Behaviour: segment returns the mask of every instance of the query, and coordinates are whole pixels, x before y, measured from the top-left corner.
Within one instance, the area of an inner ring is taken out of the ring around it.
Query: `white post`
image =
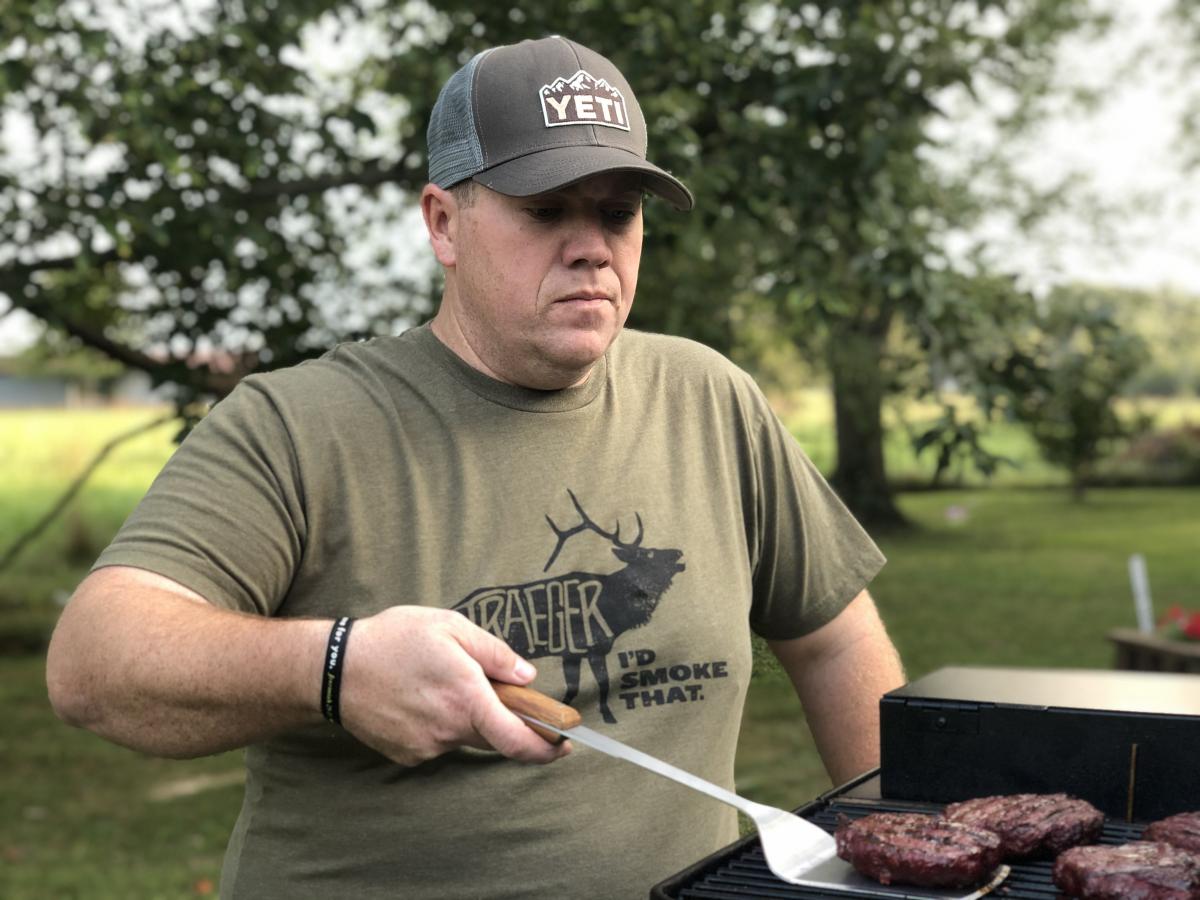
[[[1151,596],[1145,559],[1142,554],[1134,554],[1129,557],[1128,564],[1136,615],[1139,631],[1148,634],[1153,632],[1154,626]]]

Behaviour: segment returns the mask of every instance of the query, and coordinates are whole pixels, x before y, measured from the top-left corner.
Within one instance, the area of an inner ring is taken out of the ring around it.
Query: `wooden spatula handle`
[[[502,703],[513,712],[528,715],[559,728],[567,729],[580,725],[582,720],[578,711],[534,689],[500,682],[491,682]],[[528,722],[529,727],[545,739],[553,743],[559,743],[564,740],[563,736]]]

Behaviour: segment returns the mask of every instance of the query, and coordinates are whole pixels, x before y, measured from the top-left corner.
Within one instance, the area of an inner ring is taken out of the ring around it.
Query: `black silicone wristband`
[[[343,617],[335,621],[331,629],[327,646],[322,680],[321,699],[323,715],[330,722],[340,725],[340,695],[341,679],[348,638],[354,619],[350,617]]]

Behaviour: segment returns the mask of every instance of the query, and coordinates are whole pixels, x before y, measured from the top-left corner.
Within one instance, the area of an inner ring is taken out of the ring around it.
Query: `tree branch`
[[[73,257],[44,259],[34,263],[13,263],[0,267],[0,287],[9,291],[13,287],[23,287],[25,282],[35,273],[50,271],[62,271],[74,268],[78,257]],[[114,250],[91,257],[95,265],[103,265],[120,259]],[[14,304],[19,306],[19,300],[13,299]]]
[[[78,256],[46,259],[31,263],[13,263],[0,267],[0,291],[8,295],[11,305],[9,310],[19,307],[45,322],[55,325],[82,342],[126,366],[146,373],[157,379],[163,378],[169,370],[174,370],[164,379],[184,384],[197,390],[222,396],[228,393],[244,375],[256,368],[257,358],[241,359],[231,372],[214,371],[208,367],[190,369],[177,360],[156,358],[112,339],[100,328],[89,325],[41,300],[26,296],[25,289],[31,278],[38,273],[71,270],[77,266]],[[231,198],[242,197],[264,198],[319,193],[342,186],[355,185],[367,187],[390,183],[411,187],[402,162],[388,165],[370,164],[358,171],[292,181],[257,181],[244,188],[228,186],[219,189],[221,194]],[[114,250],[90,257],[89,265],[100,267],[123,259]]]
[[[102,352],[126,366],[154,375],[160,372],[167,364],[144,353],[110,339],[101,330],[72,319],[41,301],[27,301],[19,304],[29,312],[47,322],[56,324],[69,334],[89,346]]]
[[[221,192],[234,196],[269,197],[319,193],[331,189],[351,185],[368,187],[386,183],[394,183],[408,187],[412,186],[400,163],[387,166],[371,165],[358,172],[347,172],[330,176],[289,181],[257,181],[250,184],[248,188],[242,189],[231,187]]]
[[[43,260],[36,263],[14,265],[0,270],[0,290],[7,293],[14,308],[19,307],[45,322],[58,326],[73,337],[128,367],[149,374],[153,378],[174,381],[203,392],[223,396],[229,393],[241,378],[256,368],[257,357],[245,357],[229,372],[215,371],[208,367],[188,368],[180,359],[158,358],[111,339],[101,329],[75,319],[42,300],[25,297],[22,289],[32,275],[39,272],[70,270],[76,265],[76,257]],[[92,257],[95,265],[103,265],[120,259],[114,251]],[[164,377],[169,370],[170,376]]]

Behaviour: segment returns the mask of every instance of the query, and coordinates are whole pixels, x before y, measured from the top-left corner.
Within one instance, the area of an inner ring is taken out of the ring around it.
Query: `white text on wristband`
[[[325,656],[322,684],[321,699],[323,715],[329,722],[341,725],[340,710],[340,696],[341,678],[349,632],[354,620],[350,617],[343,617],[335,621],[330,633]]]

